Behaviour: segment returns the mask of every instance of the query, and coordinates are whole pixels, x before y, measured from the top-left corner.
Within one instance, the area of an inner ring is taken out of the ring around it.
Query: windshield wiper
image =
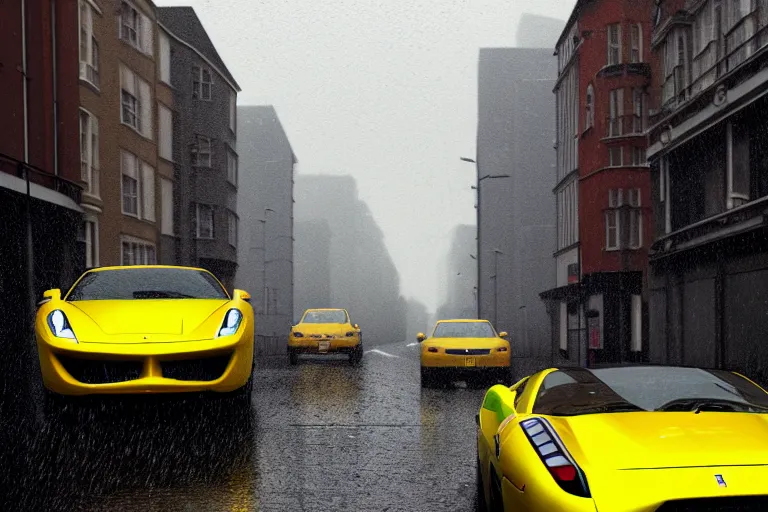
[[[134,299],[144,299],[167,298],[196,298],[193,296],[189,295],[171,291],[143,291],[137,291],[133,293]]]
[[[768,413],[768,407],[751,404],[746,402],[715,398],[683,398],[673,400],[666,403],[655,409],[655,411],[678,412],[693,412],[697,414],[704,410],[712,412],[751,412]]]
[[[615,413],[622,412],[643,412],[646,410],[628,402],[617,401],[619,402],[608,402],[589,407],[579,408],[581,407],[575,407],[571,404],[563,404],[553,408],[550,414],[555,415],[575,416],[585,414]],[[571,408],[571,410],[567,413],[557,413],[557,410],[566,407]]]

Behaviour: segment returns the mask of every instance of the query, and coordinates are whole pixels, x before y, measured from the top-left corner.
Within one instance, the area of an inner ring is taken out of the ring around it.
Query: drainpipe
[[[52,75],[53,109],[53,125],[54,147],[54,175],[59,176],[58,159],[58,151],[59,147],[58,140],[58,112],[57,89],[57,59],[56,36],[56,4],[55,0],[51,0],[50,4],[51,10],[51,27],[52,65],[53,71]]]
[[[23,87],[24,163],[19,167],[23,168],[26,181],[26,202],[25,206],[27,249],[27,282],[29,315],[28,320],[28,326],[33,325],[36,308],[34,272],[34,261],[31,198],[31,190],[29,160],[29,137],[28,104],[27,60],[26,21],[26,0],[21,0],[21,28],[22,50],[22,73]]]

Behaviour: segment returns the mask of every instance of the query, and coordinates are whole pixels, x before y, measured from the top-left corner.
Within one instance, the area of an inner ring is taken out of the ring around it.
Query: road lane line
[[[416,346],[419,344],[415,342],[412,343],[410,343],[405,346],[410,347]]]
[[[370,353],[375,353],[383,355],[387,357],[394,358],[399,358],[400,356],[395,355],[387,353],[377,349],[372,349],[364,352],[367,354]]]

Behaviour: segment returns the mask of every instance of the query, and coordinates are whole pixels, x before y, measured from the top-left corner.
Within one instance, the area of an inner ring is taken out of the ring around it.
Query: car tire
[[[421,367],[421,376],[420,374],[422,388],[430,388],[435,387],[438,381],[438,377],[433,369]]]
[[[482,475],[481,468],[481,463],[478,456],[476,463],[476,512],[487,512],[488,509],[485,497]]]
[[[504,512],[504,508],[503,497],[499,482],[497,482],[497,478],[494,470],[491,466],[490,473],[490,480],[489,484],[490,496],[490,501],[488,509],[491,512]]]
[[[349,360],[352,365],[358,365],[362,361],[364,353],[362,343],[360,343],[355,348],[349,355]]]
[[[289,360],[289,364],[293,366],[297,365],[298,363],[298,354],[295,350],[289,349],[288,352]]]

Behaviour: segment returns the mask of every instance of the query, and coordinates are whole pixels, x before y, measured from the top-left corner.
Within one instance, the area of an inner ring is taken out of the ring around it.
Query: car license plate
[[[465,366],[468,367],[475,367],[476,365],[476,358],[472,357],[469,357],[465,358]]]
[[[330,346],[330,341],[319,341],[319,343],[318,348],[320,352],[326,352],[329,350]]]

